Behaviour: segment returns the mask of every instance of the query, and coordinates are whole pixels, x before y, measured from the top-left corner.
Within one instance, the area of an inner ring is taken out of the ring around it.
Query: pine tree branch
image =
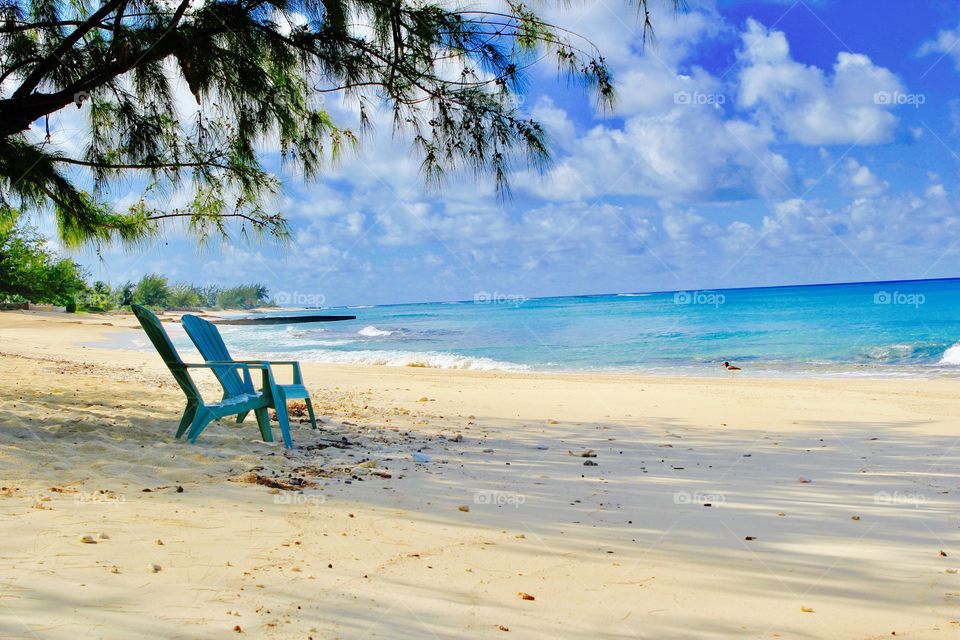
[[[44,78],[57,64],[61,63],[61,57],[68,51],[87,33],[98,25],[101,21],[118,7],[126,0],[110,0],[66,37],[42,62],[37,65],[13,94],[14,99],[21,98],[33,92]]]

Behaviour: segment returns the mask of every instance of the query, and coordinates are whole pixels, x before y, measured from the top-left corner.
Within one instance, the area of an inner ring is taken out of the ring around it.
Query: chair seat
[[[228,406],[246,403],[262,398],[264,393],[258,391],[253,393],[244,393],[226,398],[215,404],[211,404],[210,406],[228,407]]]

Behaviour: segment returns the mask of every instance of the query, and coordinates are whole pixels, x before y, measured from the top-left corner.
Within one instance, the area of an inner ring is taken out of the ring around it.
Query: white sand
[[[0,398],[0,637],[7,638],[369,638],[429,637],[626,638],[813,638],[960,637],[960,514],[957,510],[960,419],[959,383],[947,380],[752,380],[748,375],[713,380],[543,375],[306,365],[305,374],[326,422],[321,432],[295,428],[296,452],[260,442],[254,420],[240,427],[214,423],[193,446],[172,438],[183,397],[155,354],[90,346],[139,336],[114,317],[61,318],[0,312],[0,364],[5,372]],[[252,473],[265,477],[304,478],[313,485],[300,493],[229,481]],[[418,449],[432,461],[416,465],[410,456]],[[348,448],[326,446],[346,437]],[[597,458],[573,457],[591,448]]]

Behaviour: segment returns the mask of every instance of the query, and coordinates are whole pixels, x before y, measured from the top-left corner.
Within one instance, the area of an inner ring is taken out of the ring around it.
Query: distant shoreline
[[[667,379],[712,381],[730,379],[737,383],[755,381],[894,380],[960,380],[960,367],[903,367],[880,365],[835,364],[787,367],[777,370],[760,368],[741,362],[743,370],[732,374],[719,366],[693,365],[686,367],[640,367],[612,369],[526,368],[513,367],[478,369],[427,365],[431,354],[408,354],[409,363],[383,364],[315,360],[293,351],[288,355],[309,366],[382,370],[425,370],[447,372],[453,375],[493,375],[532,378],[546,377],[564,379],[587,377],[599,379],[662,380]],[[97,349],[127,351],[141,355],[153,351],[132,314],[69,314],[21,311],[0,312],[0,321],[5,317],[20,316],[29,324],[29,318],[36,318],[38,323],[58,325],[75,330],[75,346]],[[165,313],[160,317],[169,319],[167,330],[177,343],[192,349],[178,322],[179,313]],[[235,349],[237,357],[264,357],[262,352]],[[231,327],[234,332],[247,328]]]

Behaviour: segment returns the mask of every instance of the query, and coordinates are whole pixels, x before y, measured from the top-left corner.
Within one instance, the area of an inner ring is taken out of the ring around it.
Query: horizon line
[[[719,288],[688,288],[646,291],[631,291],[584,294],[572,294],[526,297],[522,296],[525,301],[534,300],[544,300],[568,298],[583,298],[628,295],[651,295],[675,293],[685,291],[709,292],[742,291],[766,289],[777,289],[811,287],[896,284],[924,282],[960,281],[960,276],[953,277],[923,278],[914,278],[895,280],[876,280],[770,285],[761,285]],[[357,307],[381,307],[443,304],[476,303],[476,299],[460,299],[458,300],[439,300],[415,302],[404,302],[380,304],[368,304],[362,303],[351,305],[339,305],[321,308],[328,309],[335,309]]]

